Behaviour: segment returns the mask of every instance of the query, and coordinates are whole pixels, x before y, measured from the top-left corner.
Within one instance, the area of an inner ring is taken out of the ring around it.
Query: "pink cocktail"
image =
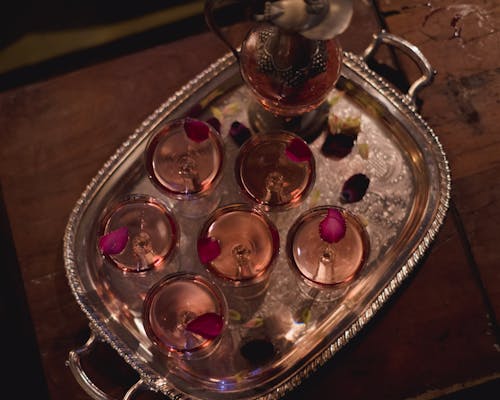
[[[241,148],[236,161],[236,168],[235,172],[237,181],[243,192],[252,200],[266,210],[284,210],[298,205],[309,192],[315,180],[315,163],[313,155],[306,142],[291,132],[283,131],[274,131],[267,133],[253,135]]]
[[[212,274],[221,280],[221,283],[236,288],[241,293],[246,292],[245,296],[255,295],[267,286],[271,269],[279,250],[279,234],[273,223],[261,212],[247,205],[239,204],[232,204],[216,210],[205,222],[200,232],[198,242],[198,254],[201,261]],[[245,292],[242,288],[248,288]]]
[[[143,314],[143,324],[147,335],[156,346],[163,352],[169,355],[187,358],[202,357],[206,356],[213,351],[221,339],[227,319],[227,308],[226,301],[221,291],[211,282],[199,275],[187,273],[179,273],[168,276],[153,286],[148,292],[144,301]]]
[[[203,215],[213,210],[218,202],[218,198],[214,195],[214,190],[220,181],[224,159],[224,147],[218,132],[210,125],[202,121],[190,118],[169,121],[163,126],[150,138],[145,152],[148,175],[155,186],[163,193],[169,197],[182,201],[190,201],[188,205],[179,205],[183,212],[195,216]]]
[[[355,215],[343,208],[332,206],[322,206],[308,210],[297,219],[289,231],[286,248],[290,265],[297,274],[300,280],[310,287],[322,291],[344,290],[348,283],[354,280],[367,261],[370,247],[367,233],[363,225]],[[337,223],[342,231],[340,235],[336,238],[332,236],[334,240],[328,240],[328,232],[322,232],[322,229],[328,230],[330,221],[335,230]],[[340,216],[338,220],[332,217],[332,221],[328,220],[331,214]]]
[[[104,256],[125,272],[141,272],[146,271],[167,261],[177,245],[179,233],[177,224],[174,218],[163,204],[153,197],[146,195],[131,195],[116,202],[107,210],[101,221],[99,247]]]

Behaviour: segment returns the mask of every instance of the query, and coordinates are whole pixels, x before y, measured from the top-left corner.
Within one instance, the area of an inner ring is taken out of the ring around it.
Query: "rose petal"
[[[344,184],[341,193],[341,201],[348,203],[356,202],[361,200],[365,194],[369,186],[370,180],[366,175],[361,173],[351,176]]]
[[[305,142],[298,138],[294,138],[288,145],[285,150],[285,154],[291,161],[296,162],[306,162],[310,160],[312,156],[312,153],[309,147]]]
[[[274,357],[275,353],[275,348],[272,342],[265,338],[257,338],[247,342],[241,346],[240,351],[241,355],[247,360],[251,363],[255,365],[261,365],[269,361]]]
[[[220,122],[216,117],[212,117],[208,119],[207,120],[206,122],[210,125],[218,132],[220,132],[221,123]]]
[[[334,243],[338,242],[345,236],[346,232],[346,222],[344,217],[338,210],[330,208],[328,211],[327,216],[321,221],[319,225],[319,229],[320,237],[325,241],[329,243]]]
[[[229,134],[238,146],[241,146],[245,141],[251,137],[251,133],[250,129],[243,124],[238,121],[234,121],[231,125],[230,127]]]
[[[205,237],[199,239],[197,243],[197,249],[199,258],[202,263],[206,264],[212,261],[218,257],[221,253],[221,249],[218,240],[214,238],[210,237]]]
[[[218,336],[219,336],[222,331],[224,324],[223,317],[216,313],[210,312],[201,315],[191,321],[187,324],[185,329],[191,332],[199,335],[206,339],[213,339]]]
[[[321,148],[323,154],[328,157],[344,158],[351,152],[354,145],[355,139],[352,135],[343,134],[342,132],[338,134],[328,134]]]
[[[201,142],[207,139],[209,135],[209,131],[210,129],[208,125],[202,121],[187,117],[184,122],[184,129],[189,139],[190,139],[196,142]]]
[[[99,242],[99,247],[102,253],[106,255],[110,255],[117,254],[121,253],[125,248],[127,244],[129,232],[127,227],[124,226],[108,233],[100,237]]]

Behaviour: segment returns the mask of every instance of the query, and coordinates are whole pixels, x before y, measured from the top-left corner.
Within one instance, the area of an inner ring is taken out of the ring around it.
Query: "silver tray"
[[[164,275],[181,269],[208,275],[195,261],[195,239],[202,221],[176,215],[182,233],[177,257],[164,267],[139,275],[124,274],[103,260],[96,248],[99,219],[106,207],[122,196],[134,193],[148,194],[161,199],[170,207],[175,206],[157,191],[148,178],[143,162],[143,154],[148,138],[166,121],[183,116],[195,107],[201,110],[200,119],[222,115],[222,131],[227,153],[223,180],[220,186],[223,204],[246,201],[237,188],[232,167],[238,148],[227,134],[231,122],[237,120],[249,126],[246,110],[250,95],[240,78],[237,65],[232,54],[224,56],[184,86],[149,116],[117,150],[87,186],[71,213],[64,237],[64,260],[68,281],[76,300],[90,322],[91,336],[84,346],[70,352],[68,363],[76,379],[92,398],[109,399],[108,395],[95,386],[82,369],[80,357],[90,351],[97,340],[106,341],[141,377],[123,398],[129,398],[139,389],[149,389],[177,399],[277,399],[296,387],[344,346],[372,319],[412,272],[430,246],[443,222],[448,206],[450,194],[450,174],[445,154],[436,136],[415,109],[415,93],[432,80],[433,71],[418,49],[399,38],[381,31],[362,57],[345,52],[341,77],[335,90],[330,94],[331,112],[341,116],[360,116],[362,129],[356,142],[366,144],[368,155],[359,152],[357,146],[346,158],[339,160],[324,157],[319,150],[323,140],[323,135],[310,144],[316,159],[317,173],[315,185],[307,198],[299,207],[269,215],[279,229],[281,240],[280,252],[265,299],[259,304],[239,304],[228,299],[233,309],[229,332],[233,349],[204,362],[182,361],[167,357],[157,350],[145,334],[141,319],[142,301],[147,290]],[[342,298],[334,302],[306,302],[296,291],[296,278],[288,265],[285,248],[286,234],[292,222],[305,210],[318,205],[338,205],[341,185],[348,177],[361,171],[371,178],[369,190],[361,201],[344,206],[362,218],[370,237],[371,251],[367,265]],[[368,68],[366,62],[380,43],[390,44],[406,51],[421,67],[424,76],[414,83],[407,94],[402,94]],[[263,333],[273,339],[277,351],[271,362],[257,368],[245,365],[238,358],[238,344],[245,339]],[[305,311],[308,318],[295,318]]]

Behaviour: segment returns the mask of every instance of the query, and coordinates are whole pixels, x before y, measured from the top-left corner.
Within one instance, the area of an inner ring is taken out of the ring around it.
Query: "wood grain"
[[[453,185],[453,197],[457,211],[456,217],[463,232],[462,242],[468,249],[471,268],[478,270],[480,285],[484,286],[486,299],[493,306],[488,311],[493,325],[497,326],[500,313],[500,255],[494,236],[498,237],[500,180],[498,179],[500,146],[500,114],[496,111],[500,102],[500,72],[498,51],[500,43],[500,6],[497,2],[476,0],[462,4],[446,1],[434,1],[429,5],[414,1],[380,1],[382,11],[389,15],[386,19],[387,25],[391,32],[400,34],[420,48],[438,73],[432,87],[421,92],[422,105],[421,113],[440,137],[448,156],[452,171]],[[415,74],[407,60],[401,60],[407,74]],[[407,24],[411,15],[413,23]]]
[[[408,283],[360,335],[297,390],[286,397],[290,399],[339,397],[353,399],[433,398],[500,377],[500,359],[497,317],[500,313],[500,291],[498,238],[500,153],[498,105],[499,82],[498,7],[492,2],[478,0],[468,2],[488,10],[483,26],[470,27],[465,16],[462,20],[462,41],[450,38],[450,15],[443,16],[417,1],[378,1],[388,29],[419,46],[439,73],[434,84],[421,93],[421,113],[443,142],[452,167],[455,213],[450,213],[432,249]],[[113,152],[149,114],[185,83],[227,51],[212,34],[206,33],[115,59],[37,83],[0,93],[0,120],[2,145],[0,149],[0,178],[32,321],[50,395],[53,400],[88,399],[65,365],[68,352],[84,343],[88,334],[87,320],[77,305],[67,284],[62,257],[62,239],[69,214],[84,188]],[[122,396],[137,376],[110,348],[103,346],[84,363],[94,380],[115,396]],[[341,39],[344,49],[360,53],[380,26],[370,2],[358,1],[354,21]],[[393,68],[400,64],[403,72],[411,81],[418,72],[401,56]],[[453,1],[432,1],[433,7],[447,8]],[[158,394],[145,394],[139,398],[158,398]],[[390,59],[391,54],[384,51],[381,60]],[[482,32],[490,23],[494,32]]]

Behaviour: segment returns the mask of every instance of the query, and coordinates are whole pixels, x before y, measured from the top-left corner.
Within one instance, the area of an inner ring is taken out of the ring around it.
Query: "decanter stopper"
[[[352,0],[279,0],[277,1],[266,1],[263,14],[255,15],[256,21],[267,21],[285,30],[298,32],[303,36],[309,39],[316,40],[328,40],[333,38],[343,32],[349,26],[353,11]]]

